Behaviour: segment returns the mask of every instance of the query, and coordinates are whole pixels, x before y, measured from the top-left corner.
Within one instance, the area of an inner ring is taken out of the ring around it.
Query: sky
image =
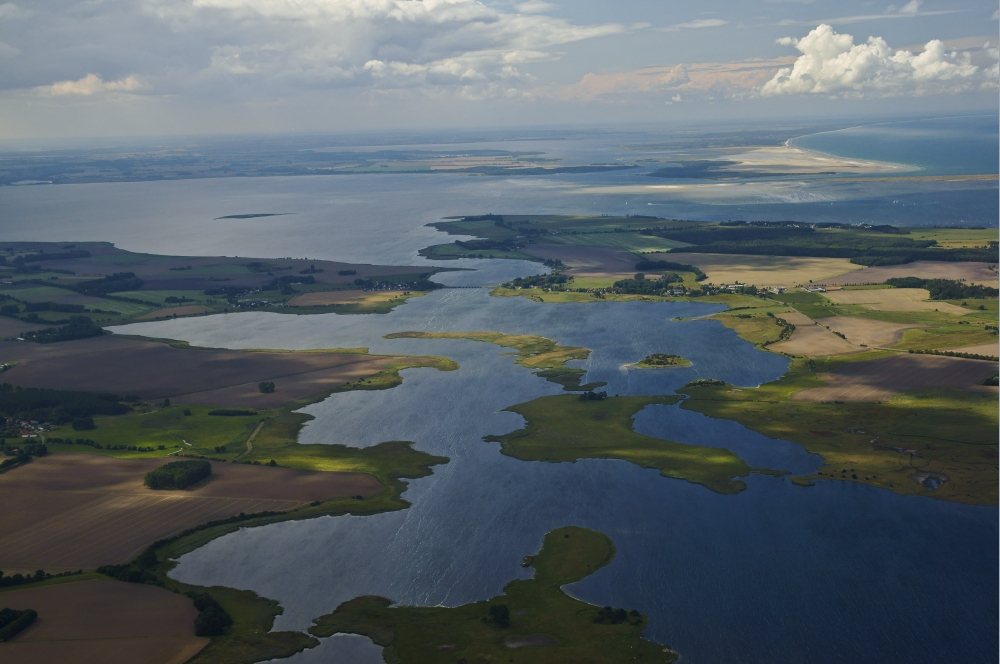
[[[81,137],[541,125],[548,126],[876,114],[995,112],[998,106],[998,3],[978,0],[911,0],[901,3],[807,0],[572,0],[195,0],[0,0],[0,140]]]

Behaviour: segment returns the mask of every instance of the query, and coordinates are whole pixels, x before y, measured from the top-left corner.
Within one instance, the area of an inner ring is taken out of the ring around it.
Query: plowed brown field
[[[996,388],[982,387],[981,382],[997,370],[997,363],[940,356],[916,354],[901,354],[889,358],[846,364],[833,373],[820,374],[820,378],[827,382],[827,386],[800,391],[792,395],[791,401],[825,402],[830,401],[857,402],[872,402],[889,401],[894,394],[946,387],[975,391],[996,391]]]
[[[53,344],[0,341],[0,361],[19,363],[3,375],[3,381],[26,387],[40,387],[137,395],[146,400],[169,398],[180,403],[268,408],[295,399],[314,395],[379,371],[396,359],[355,353],[307,353],[255,352],[217,349],[176,348],[164,343],[127,339],[111,335]],[[277,389],[272,394],[261,394],[256,387],[260,381],[275,381]]]
[[[213,476],[191,489],[183,491],[151,491],[142,485],[143,474],[165,462],[161,459],[125,459],[85,454],[52,454],[0,475],[0,568],[7,572],[43,569],[50,572],[94,568],[101,565],[125,562],[154,541],[211,520],[252,512],[291,510],[315,500],[375,494],[383,487],[373,476],[357,473],[318,472],[213,462]]]
[[[40,614],[35,623],[9,642],[0,644],[0,660],[7,664],[50,664],[60,662],[80,664],[181,664],[196,655],[210,639],[194,636],[194,622],[197,612],[189,598],[153,586],[120,582],[108,579],[72,583],[0,593],[0,605],[18,609],[32,608]]]

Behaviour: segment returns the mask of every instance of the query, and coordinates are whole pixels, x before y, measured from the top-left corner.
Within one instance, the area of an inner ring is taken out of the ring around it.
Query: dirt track
[[[182,664],[207,645],[209,639],[194,636],[194,620],[197,612],[189,598],[153,586],[108,580],[87,581],[0,593],[0,605],[18,609],[33,608],[40,614],[36,622],[8,643],[0,643],[0,660],[7,664],[50,664],[56,662],[71,662],[78,664]]]
[[[973,391],[991,391],[996,392],[996,388],[982,387],[981,382],[997,370],[997,363],[921,354],[901,354],[889,358],[846,364],[833,373],[821,374],[820,378],[827,382],[827,386],[800,391],[791,396],[791,400],[816,402],[831,401],[856,402],[872,402],[889,401],[894,394],[944,387],[948,387]]]
[[[213,477],[186,491],[151,491],[142,485],[143,474],[163,464],[165,459],[124,459],[88,454],[53,454],[0,475],[0,501],[5,507],[0,513],[0,568],[7,572],[43,569],[50,572],[94,568],[103,564],[126,562],[155,540],[205,522],[246,512],[287,511],[316,500],[378,493],[383,486],[371,476],[358,473],[318,472],[213,462]]]
[[[175,348],[163,343],[134,340],[109,335],[101,337],[52,344],[0,341],[0,361],[19,364],[3,374],[3,381],[22,386],[116,393],[120,395],[136,395],[147,400],[170,398],[178,403],[257,407],[265,408],[318,393],[378,372],[394,359],[350,353],[291,353]],[[260,394],[256,385],[262,381],[274,381],[277,388],[273,394]]]

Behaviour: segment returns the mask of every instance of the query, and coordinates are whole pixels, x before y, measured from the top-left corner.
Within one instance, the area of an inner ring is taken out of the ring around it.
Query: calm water
[[[403,330],[494,330],[535,333],[593,349],[586,380],[608,380],[611,394],[666,393],[697,376],[718,376],[739,385],[754,385],[782,374],[786,360],[757,350],[714,321],[673,322],[671,318],[712,312],[714,305],[619,303],[545,306],[519,298],[490,298],[482,289],[432,293],[384,316],[289,316],[258,314],[192,319],[131,326],[127,330],[214,346],[309,348],[364,345],[376,352],[445,354],[461,363],[460,371],[407,370],[403,385],[389,391],[339,394],[306,409],[316,417],[303,431],[302,442],[371,445],[386,440],[413,440],[417,448],[452,458],[431,476],[410,482],[408,510],[369,517],[325,518],[238,531],[182,558],[174,576],[185,581],[248,588],[279,600],[286,609],[276,627],[298,629],[352,597],[375,592],[405,604],[455,605],[495,595],[508,580],[525,576],[521,556],[537,551],[545,531],[570,523],[602,530],[613,538],[619,553],[611,565],[570,589],[589,602],[636,607],[651,616],[649,637],[671,644],[690,662],[996,661],[997,509],[952,505],[839,482],[799,488],[783,478],[751,475],[746,492],[729,497],[622,462],[593,460],[559,464],[521,462],[504,456],[481,437],[519,429],[523,420],[502,408],[561,390],[516,365],[495,346],[462,340],[383,340],[384,333]],[[729,447],[752,464],[807,472],[819,461],[792,443],[769,440],[732,422],[715,421],[677,407],[650,406],[637,416],[637,431],[689,443]],[[652,352],[675,352],[693,360],[692,368],[630,372],[621,366]],[[363,661],[358,641],[328,640],[321,650],[295,658],[296,662]]]

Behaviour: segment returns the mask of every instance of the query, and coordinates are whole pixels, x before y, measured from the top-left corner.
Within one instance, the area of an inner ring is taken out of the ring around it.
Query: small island
[[[691,366],[692,362],[678,355],[656,353],[648,356],[631,366],[645,369],[650,368],[654,369],[663,368],[678,368]]]

